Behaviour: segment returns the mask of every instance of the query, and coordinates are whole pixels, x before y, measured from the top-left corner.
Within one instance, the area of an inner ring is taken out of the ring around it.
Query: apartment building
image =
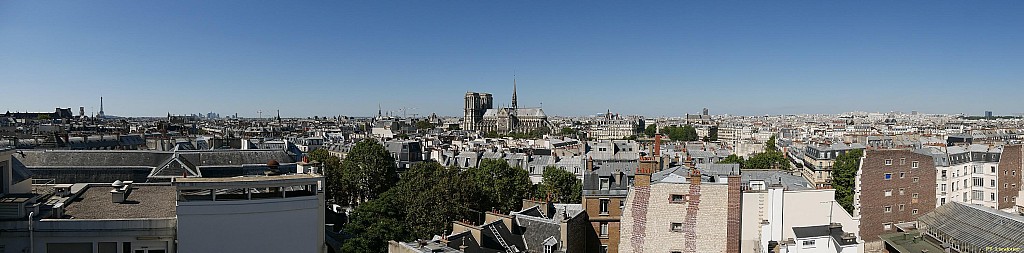
[[[725,177],[704,177],[699,172],[683,167],[677,167],[652,174],[648,168],[640,168],[636,175],[636,185],[630,189],[623,212],[621,226],[621,233],[618,252],[721,252],[740,253],[741,180],[738,174]]]
[[[881,249],[880,235],[895,231],[894,224],[915,220],[922,215],[935,209],[936,195],[935,187],[936,175],[934,160],[931,156],[921,154],[908,150],[866,150],[855,180],[854,207],[853,217],[860,219],[860,236],[865,242],[864,247],[866,253]]]
[[[915,152],[932,156],[936,166],[936,185],[937,206],[950,202],[958,202],[968,204],[976,204],[998,209],[1013,209],[1020,189],[1021,151],[1020,145],[1000,146],[992,146],[975,144],[967,146],[935,147],[926,147]]]

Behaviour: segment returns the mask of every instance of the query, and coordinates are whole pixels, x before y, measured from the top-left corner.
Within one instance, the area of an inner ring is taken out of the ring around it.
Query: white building
[[[747,190],[743,194],[742,208],[743,212],[741,243],[743,253],[756,253],[769,252],[770,247],[779,247],[775,252],[807,253],[812,252],[847,253],[859,251],[860,244],[857,240],[859,221],[852,218],[834,199],[835,189],[818,190],[814,189],[786,190],[784,185],[768,183],[762,180],[751,180],[746,186]]]
[[[178,193],[177,213],[178,247],[181,252],[199,253],[204,252],[216,253],[229,252],[325,252],[324,235],[324,194],[317,189],[322,177],[303,174],[289,175],[222,178],[176,178],[173,183]]]

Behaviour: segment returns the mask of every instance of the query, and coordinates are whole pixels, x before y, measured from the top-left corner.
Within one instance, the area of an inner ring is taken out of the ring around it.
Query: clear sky
[[[461,115],[465,91],[493,92],[497,104],[509,104],[514,74],[518,81],[519,107],[543,106],[550,115],[586,115],[606,111],[653,116],[692,114],[707,106],[713,114],[744,114],[835,113],[853,111],[917,111],[929,113],[1008,114],[1024,112],[1024,1],[657,1],[416,1],[0,1],[0,111],[47,111],[57,107],[85,107],[88,112],[98,111],[99,96],[105,97],[105,112],[115,115],[140,116],[213,112],[251,116],[280,109],[283,116],[374,115],[380,102],[388,110],[422,114]]]

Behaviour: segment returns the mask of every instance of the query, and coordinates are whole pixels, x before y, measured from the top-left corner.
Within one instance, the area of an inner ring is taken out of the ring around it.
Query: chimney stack
[[[659,157],[660,155],[661,136],[661,134],[656,134],[655,137],[655,145],[653,149],[653,156],[655,157]]]

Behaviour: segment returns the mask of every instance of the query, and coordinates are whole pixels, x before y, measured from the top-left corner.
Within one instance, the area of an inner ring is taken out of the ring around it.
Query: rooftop
[[[920,238],[920,232],[915,230],[905,233],[894,233],[881,235],[880,238],[888,245],[893,247],[898,253],[904,253],[933,252],[944,252],[941,247],[940,247],[934,242]]]
[[[266,176],[247,176],[237,177],[215,178],[192,177],[190,178],[176,178],[173,183],[212,183],[235,182],[261,182],[281,180],[313,179],[319,179],[322,177],[308,174],[286,174],[288,175]]]
[[[65,215],[78,219],[130,219],[153,218],[168,218],[176,216],[176,191],[174,186],[166,185],[143,185],[135,184],[125,203],[113,203],[111,197],[112,186],[90,185],[80,196],[65,207]]]
[[[798,227],[792,227],[793,231],[796,238],[810,238],[827,236],[831,236],[834,242],[835,242],[841,246],[856,244],[857,242],[855,239],[851,240],[848,239],[844,240],[844,232],[841,227],[832,227],[829,225],[818,225],[820,226]]]

